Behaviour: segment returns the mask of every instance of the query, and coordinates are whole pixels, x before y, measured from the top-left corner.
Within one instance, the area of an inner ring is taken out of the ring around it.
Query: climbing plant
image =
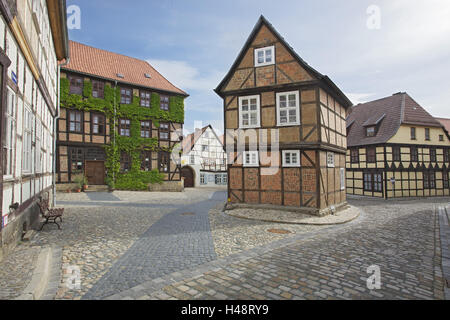
[[[140,105],[140,98],[134,94],[131,104],[120,104],[120,88],[114,88],[107,83],[104,87],[104,99],[92,97],[92,81],[84,81],[84,85],[82,95],[70,94],[70,84],[68,78],[61,78],[61,106],[67,108],[104,113],[106,117],[110,119],[111,135],[111,143],[104,146],[106,155],[105,165],[107,172],[106,182],[110,187],[125,190],[146,190],[149,183],[162,183],[164,175],[157,170],[147,171],[141,171],[141,152],[145,150],[154,151],[165,151],[172,152],[171,148],[158,148],[158,138],[141,138],[140,121],[150,120],[158,128],[161,121],[184,123],[184,96],[171,96],[169,100],[169,111],[160,110],[160,95],[156,93],[151,93],[150,107],[144,107]],[[125,118],[130,120],[130,137],[120,136],[117,131],[119,118]],[[127,152],[131,158],[131,168],[128,173],[120,173],[120,152]]]

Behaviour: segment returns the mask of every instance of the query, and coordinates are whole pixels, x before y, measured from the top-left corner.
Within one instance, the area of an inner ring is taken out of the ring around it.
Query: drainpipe
[[[60,116],[60,104],[61,100],[60,75],[61,66],[63,66],[67,65],[70,61],[70,56],[68,59],[67,57],[65,63],[58,64],[57,85],[57,92],[58,96],[57,103],[56,117],[54,119],[54,124],[53,131],[54,135],[53,140],[53,169],[52,176],[53,202],[53,206],[56,206],[56,164],[57,152],[56,148],[57,134],[57,122]]]

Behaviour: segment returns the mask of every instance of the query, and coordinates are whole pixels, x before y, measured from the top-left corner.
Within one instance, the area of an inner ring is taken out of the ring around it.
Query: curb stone
[[[50,267],[52,259],[52,248],[49,247],[41,249],[36,264],[36,266],[33,272],[32,278],[30,282],[20,296],[14,300],[39,300],[43,295],[46,289],[48,281],[50,274]]]
[[[50,273],[46,289],[40,300],[54,300],[61,282],[62,258],[62,248],[58,247],[52,247],[52,258],[50,268]]]

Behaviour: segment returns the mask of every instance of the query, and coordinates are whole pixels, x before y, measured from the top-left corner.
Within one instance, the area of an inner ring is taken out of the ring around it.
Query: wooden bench
[[[38,202],[38,207],[39,205],[41,215],[46,219],[42,226],[41,225],[40,231],[43,229],[44,225],[48,224],[49,223],[53,223],[57,225],[59,230],[61,230],[60,226],[56,220],[59,219],[61,223],[62,221],[62,217],[64,210],[64,208],[50,208],[49,203],[49,198],[48,195],[46,199],[42,197],[40,198],[40,202]]]

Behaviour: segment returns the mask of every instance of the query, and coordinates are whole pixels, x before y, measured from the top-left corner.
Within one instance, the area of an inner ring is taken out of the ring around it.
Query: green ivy
[[[141,154],[143,150],[172,152],[170,148],[158,148],[158,138],[142,138],[140,134],[140,121],[149,120],[158,128],[161,121],[184,123],[184,96],[171,96],[169,102],[169,111],[160,110],[160,95],[156,93],[151,94],[150,108],[140,106],[140,98],[134,95],[131,104],[120,104],[120,88],[113,88],[107,83],[104,88],[104,98],[93,98],[92,93],[92,83],[84,80],[83,95],[70,94],[69,88],[70,86],[68,78],[61,78],[61,106],[66,108],[104,113],[106,117],[110,119],[111,133],[111,143],[104,146],[106,154],[106,160],[105,164],[107,171],[106,183],[113,188],[128,190],[146,190],[148,183],[161,183],[164,176],[157,171],[144,172],[140,170],[141,164]],[[119,118],[130,119],[130,137],[119,136],[117,130]],[[120,155],[122,151],[131,155],[131,170],[127,173],[120,173]],[[114,116],[116,121],[114,127]]]

